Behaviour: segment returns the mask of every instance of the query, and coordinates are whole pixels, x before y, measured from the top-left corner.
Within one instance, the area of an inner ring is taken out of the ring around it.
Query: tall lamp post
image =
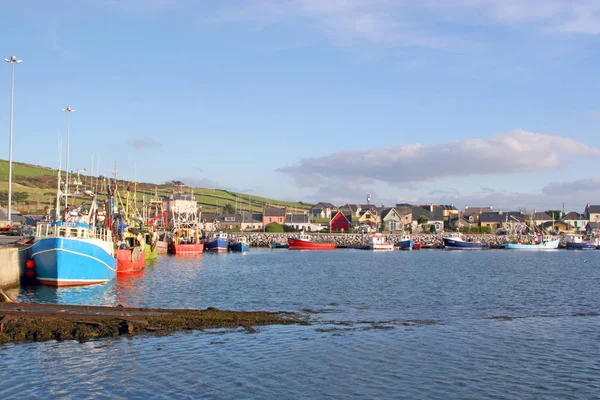
[[[12,147],[13,125],[13,118],[14,84],[14,68],[15,64],[23,62],[15,56],[11,56],[9,59],[5,59],[5,62],[10,63],[12,68],[11,79],[11,90],[10,113],[9,143],[9,171],[8,194],[8,220],[12,226]]]
[[[68,116],[67,129],[67,138],[66,161],[66,175],[65,196],[65,208],[69,207],[68,206],[69,186],[69,159],[70,137],[70,114],[75,111],[75,110],[68,106],[62,112],[67,112]]]

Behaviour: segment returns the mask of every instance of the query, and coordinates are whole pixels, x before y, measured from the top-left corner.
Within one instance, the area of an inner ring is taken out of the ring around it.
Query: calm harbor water
[[[208,254],[198,257],[161,257],[138,276],[124,277],[105,285],[68,289],[25,287],[18,292],[20,301],[57,303],[182,308],[204,308],[211,306],[224,309],[300,311],[311,314],[312,325],[261,327],[254,335],[239,331],[221,331],[180,333],[165,337],[137,337],[132,339],[102,340],[87,343],[53,342],[0,346],[0,398],[296,398],[303,397],[410,398],[549,398],[566,399],[599,398],[600,386],[600,252],[428,251],[375,253],[367,251],[302,252],[253,249],[245,254]]]

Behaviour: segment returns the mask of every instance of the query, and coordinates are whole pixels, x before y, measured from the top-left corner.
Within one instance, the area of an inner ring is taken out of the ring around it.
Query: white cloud
[[[550,32],[578,33],[587,34],[600,34],[600,3],[596,0],[504,0],[500,1],[494,0],[458,0],[445,2],[433,0],[428,4],[441,5],[448,7],[454,7],[478,9],[500,22],[512,24],[520,24]]]
[[[247,22],[261,26],[283,22],[301,22],[316,28],[335,40],[345,44],[361,41],[388,44],[437,48],[453,45],[463,45],[466,41],[448,34],[440,35],[431,30],[422,29],[406,12],[411,10],[407,2],[394,0],[249,0],[244,7],[232,7],[220,10],[215,18],[217,22]]]
[[[144,137],[142,138],[137,138],[133,140],[128,143],[130,147],[133,147],[137,149],[143,149],[148,148],[159,147],[162,145],[154,139],[150,137]]]
[[[196,188],[206,188],[213,189],[222,188],[218,182],[207,179],[191,177],[187,177],[180,177],[176,179],[184,183],[186,186]]]
[[[559,181],[553,182],[545,186],[542,190],[545,195],[552,196],[575,196],[581,198],[586,198],[592,200],[596,199],[597,203],[600,199],[600,177],[589,177],[587,178],[583,178],[571,181]]]
[[[563,33],[600,34],[600,2],[595,0],[425,0],[418,2],[396,0],[249,0],[243,5],[219,10],[216,19],[220,22],[248,22],[261,27],[282,22],[302,22],[318,29],[337,41],[348,43],[359,41],[376,43],[435,48],[464,46],[468,41],[450,33],[448,22],[457,22],[469,25],[481,25],[487,21],[502,25],[517,26],[544,32]]]
[[[505,174],[548,171],[555,170],[563,166],[569,156],[576,155],[582,157],[600,157],[600,149],[571,139],[518,129],[507,133],[500,134],[484,139],[472,139],[432,145],[414,144],[401,145],[387,148],[337,152],[324,157],[303,159],[294,165],[280,168],[276,171],[291,175],[299,185],[309,187],[326,187],[341,181],[350,181],[357,185],[373,184],[377,181],[393,184],[439,179],[444,177],[459,176]]]

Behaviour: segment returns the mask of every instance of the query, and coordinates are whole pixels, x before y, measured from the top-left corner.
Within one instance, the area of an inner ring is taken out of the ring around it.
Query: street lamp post
[[[5,59],[5,62],[10,63],[12,68],[11,77],[11,90],[10,113],[9,143],[9,166],[8,199],[8,219],[11,226],[12,224],[12,147],[13,125],[13,115],[14,93],[14,68],[15,64],[23,62],[15,56],[11,56],[9,59]]]
[[[69,207],[68,206],[69,186],[69,159],[70,137],[70,114],[75,111],[75,110],[68,106],[62,112],[67,112],[68,116],[67,129],[67,138],[66,161],[66,175],[65,196],[65,208]]]

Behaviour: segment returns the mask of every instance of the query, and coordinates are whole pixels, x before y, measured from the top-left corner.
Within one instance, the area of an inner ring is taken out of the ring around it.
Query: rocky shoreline
[[[250,233],[230,233],[231,236],[245,236],[248,240],[250,247],[268,247],[272,243],[287,244],[287,238],[298,236],[298,233],[273,233],[254,232]],[[365,244],[366,234],[324,234],[313,234],[317,241],[330,242],[334,242],[339,246],[355,247]],[[413,241],[421,243],[423,248],[443,248],[442,234],[419,234],[413,236]],[[485,234],[472,235],[464,234],[465,240],[480,241],[490,243],[491,247],[504,247],[506,240],[506,236]],[[399,242],[401,234],[386,234],[387,242],[394,243]]]

